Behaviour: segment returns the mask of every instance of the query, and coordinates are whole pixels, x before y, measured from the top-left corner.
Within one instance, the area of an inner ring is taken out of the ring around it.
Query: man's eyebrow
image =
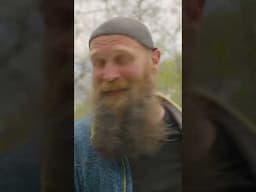
[[[96,55],[97,55],[98,51],[97,50],[93,50],[89,52],[89,57],[91,58]]]
[[[124,52],[133,53],[134,52],[132,48],[130,48],[122,46],[119,46],[113,49],[113,50],[117,52]]]

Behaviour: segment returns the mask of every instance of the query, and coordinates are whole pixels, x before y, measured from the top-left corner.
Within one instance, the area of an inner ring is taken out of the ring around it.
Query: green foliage
[[[77,120],[85,116],[86,116],[86,115],[89,111],[88,102],[85,102],[85,103],[78,105],[76,110],[74,110],[74,119]]]
[[[158,90],[164,94],[170,99],[171,99],[175,102],[180,106],[182,106],[182,72],[181,57],[179,54],[175,59],[171,60],[164,61],[160,66],[159,76],[158,77],[157,86]]]

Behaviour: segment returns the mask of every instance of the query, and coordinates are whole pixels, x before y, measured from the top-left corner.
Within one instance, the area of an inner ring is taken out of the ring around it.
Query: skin
[[[98,87],[105,83],[109,83],[121,81],[128,82],[132,84],[142,79],[144,71],[146,70],[146,67],[152,69],[152,75],[155,76],[159,70],[160,62],[160,52],[158,49],[152,50],[147,49],[135,40],[129,37],[122,35],[106,35],[95,38],[91,43],[90,57],[93,67],[93,77],[94,87]],[[106,95],[116,99],[115,97],[125,94],[126,90],[119,89],[108,90]],[[155,118],[163,118],[164,114],[164,109],[160,104],[158,108],[159,113],[159,117]]]
[[[160,51],[157,49],[151,50],[146,48],[136,41],[127,36],[117,35],[107,35],[95,38],[91,43],[90,56],[91,62],[93,66],[93,95],[94,133],[92,142],[96,150],[106,157],[113,158],[117,158],[125,154],[130,158],[136,158],[143,154],[151,154],[159,150],[161,146],[168,138],[169,131],[166,127],[163,121],[163,117],[165,112],[157,97],[154,96],[155,88],[155,80],[160,64]]]

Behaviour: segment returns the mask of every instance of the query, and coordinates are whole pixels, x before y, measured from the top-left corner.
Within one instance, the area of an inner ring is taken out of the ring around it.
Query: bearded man
[[[155,48],[150,32],[146,26],[138,21],[133,19],[122,17],[117,17],[107,21],[96,28],[89,39],[90,57],[93,68],[92,77],[93,77],[92,112],[90,116],[75,123],[75,142],[74,147],[75,165],[75,191],[80,192],[158,192],[181,191],[181,172],[181,112],[174,103],[156,93],[155,82],[160,63],[160,53],[159,49]]]

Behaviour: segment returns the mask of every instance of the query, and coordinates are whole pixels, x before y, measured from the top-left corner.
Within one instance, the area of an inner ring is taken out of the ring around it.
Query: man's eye
[[[100,68],[104,67],[105,63],[106,62],[102,59],[95,59],[97,60],[93,60],[92,63],[94,67]]]
[[[116,63],[121,65],[128,64],[130,60],[129,57],[123,56],[118,56],[116,59]]]

